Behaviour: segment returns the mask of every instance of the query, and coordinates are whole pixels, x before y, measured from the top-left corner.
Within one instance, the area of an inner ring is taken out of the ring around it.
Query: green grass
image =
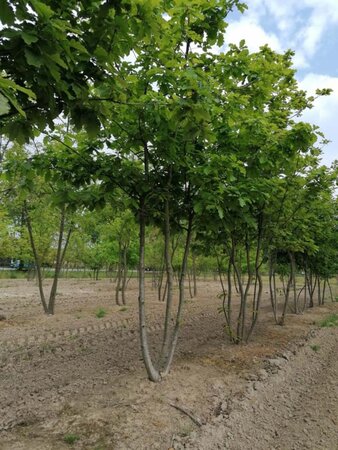
[[[69,340],[73,341],[77,339],[78,339],[78,335],[77,335],[72,334],[68,336]]]
[[[310,345],[310,347],[314,352],[318,352],[320,350],[320,346],[316,344],[312,344],[314,345]]]
[[[338,327],[338,314],[331,314],[331,315],[322,320],[319,325],[321,326],[319,327]]]
[[[105,317],[106,313],[107,314],[105,309],[103,308],[99,308],[96,312],[95,314],[97,318],[101,318]]]
[[[73,434],[68,434],[64,436],[64,440],[67,444],[72,445],[80,439],[81,438],[77,435]]]
[[[0,279],[23,279],[27,278],[27,273],[25,272],[16,271],[8,270],[1,270],[0,273]]]

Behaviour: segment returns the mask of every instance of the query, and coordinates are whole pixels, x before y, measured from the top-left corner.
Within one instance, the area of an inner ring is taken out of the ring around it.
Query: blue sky
[[[316,88],[332,88],[333,92],[330,97],[321,98],[317,100],[314,108],[303,115],[303,119],[319,126],[331,143],[324,148],[322,163],[328,165],[335,159],[338,159],[338,0],[246,0],[249,9],[243,14],[233,14],[228,17],[229,25],[225,36],[226,42],[238,43],[241,39],[245,39],[250,51],[257,51],[261,45],[268,44],[275,50],[281,52],[290,48],[296,52],[294,62],[300,87],[313,94]]]

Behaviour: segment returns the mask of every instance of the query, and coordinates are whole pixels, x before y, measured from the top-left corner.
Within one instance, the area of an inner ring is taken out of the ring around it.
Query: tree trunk
[[[63,247],[63,241],[65,225],[66,208],[64,204],[61,209],[58,242],[55,268],[52,286],[47,304],[42,282],[43,278],[40,259],[36,249],[31,222],[27,207],[25,205],[27,227],[36,267],[40,296],[43,307],[46,314],[53,315],[55,308],[55,302],[59,277],[67,248],[69,243],[70,237],[73,229],[70,227]]]
[[[196,297],[197,295],[197,282],[196,265],[196,258],[194,254],[192,256],[192,262],[193,280],[193,296]]]
[[[317,287],[318,303],[319,307],[322,303],[321,296],[321,287],[320,278],[321,277],[317,276]]]
[[[283,310],[281,318],[279,324],[283,326],[285,322],[285,319],[288,305],[289,301],[291,287],[293,278],[292,273],[290,273],[286,289]],[[289,257],[291,262],[291,252],[289,252]],[[290,265],[291,270],[292,272],[292,269]]]
[[[37,251],[35,244],[32,227],[28,210],[26,203],[24,207],[25,209],[25,217],[31,246],[33,253],[37,276],[38,280],[38,284],[41,302],[45,313],[48,314],[48,306],[45,297],[42,280],[42,276],[40,260]]]
[[[168,351],[169,341],[169,329],[173,299],[173,277],[172,256],[170,250],[171,235],[170,222],[170,212],[169,193],[171,181],[171,168],[169,174],[168,186],[168,190],[165,202],[165,217],[164,240],[164,256],[165,260],[166,280],[166,307],[165,316],[164,329],[161,353],[160,358],[160,365],[165,364],[165,356]]]
[[[296,276],[296,267],[295,256],[293,252],[289,252],[291,273],[293,292],[294,312],[296,314],[300,313],[299,312],[298,304],[297,299],[297,295]]]
[[[237,264],[236,260],[236,256],[235,249],[236,247],[234,239],[232,239],[232,265],[234,269],[235,281],[237,277],[238,288],[240,295],[240,307],[237,322],[237,330],[236,343],[239,343],[243,341],[245,325],[246,315],[247,298],[249,293],[250,286],[252,281],[252,275],[250,257],[250,249],[248,240],[248,236],[246,239],[246,256],[247,262],[248,276],[247,281],[244,288],[244,280],[243,282],[241,271]]]
[[[120,299],[121,280],[122,276],[122,263],[121,248],[122,244],[121,243],[121,239],[119,240],[118,255],[118,263],[116,280],[115,295],[115,301],[118,306],[121,306]]]
[[[138,301],[139,305],[139,318],[140,332],[141,348],[143,359],[148,377],[152,381],[157,382],[161,380],[161,376],[158,370],[154,367],[150,353],[147,331],[145,309],[145,266],[144,262],[145,254],[145,224],[146,220],[145,213],[145,203],[144,198],[140,198],[139,219],[139,293]]]
[[[123,305],[126,305],[126,295],[127,277],[128,273],[127,258],[128,248],[128,244],[125,244],[123,247],[123,252],[122,257],[123,265],[122,284],[122,301]]]
[[[192,287],[191,279],[191,275],[192,275],[190,270],[187,271],[188,277],[188,282],[189,292],[190,298],[193,298],[194,297]]]
[[[162,266],[160,270],[158,281],[158,301],[161,302],[162,300],[162,289],[164,274],[164,266]]]
[[[327,282],[329,288],[331,301],[332,302],[334,302],[334,299],[331,285],[328,279]]]
[[[174,354],[176,347],[178,338],[178,334],[182,316],[185,298],[185,280],[187,268],[188,258],[190,247],[192,232],[193,213],[190,212],[187,231],[186,239],[179,280],[179,302],[174,329],[168,350],[167,354],[164,355],[165,359],[165,363],[161,372],[163,376],[166,376],[169,372]]]
[[[269,254],[269,281],[270,299],[273,313],[274,317],[275,323],[278,324],[277,309],[277,298],[276,291],[275,278],[274,261],[274,257],[271,251]]]
[[[257,323],[260,305],[263,289],[263,285],[262,278],[260,273],[260,269],[262,261],[260,263],[260,258],[262,242],[263,228],[263,217],[261,214],[258,219],[258,228],[256,249],[255,262],[255,282],[253,299],[252,304],[252,315],[251,324],[249,330],[247,334],[246,341],[248,341]],[[258,291],[257,288],[257,283],[258,285]]]
[[[69,230],[63,250],[62,251],[63,238],[65,226],[65,217],[66,209],[64,204],[61,210],[60,224],[59,229],[59,235],[57,251],[56,260],[56,264],[53,281],[48,304],[48,313],[52,315],[54,314],[56,294],[57,290],[58,281],[62,266],[64,258],[69,241],[71,233],[71,227]]]
[[[229,337],[230,342],[234,342],[234,333],[232,328],[231,317],[231,307],[232,298],[231,275],[231,266],[230,257],[229,260],[227,272],[227,289],[226,291],[224,281],[222,275],[222,269],[220,260],[219,255],[216,254],[218,269],[220,282],[222,290],[222,310],[225,318],[226,324],[226,331]]]
[[[323,284],[322,299],[322,305],[324,305],[325,301],[325,296],[326,290],[327,280],[325,279]]]

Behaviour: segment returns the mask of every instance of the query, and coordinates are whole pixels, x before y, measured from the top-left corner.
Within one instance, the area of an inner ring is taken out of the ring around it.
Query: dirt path
[[[298,449],[337,450],[337,375],[338,329],[320,329],[309,341],[303,340],[322,318],[333,312],[338,313],[338,303],[332,303],[311,310],[300,316],[289,315],[285,327],[274,326],[268,298],[264,300],[254,339],[248,345],[238,346],[230,345],[224,333],[222,314],[217,313],[219,285],[211,280],[199,282],[199,298],[188,300],[172,373],[163,382],[156,384],[147,381],[140,355],[137,315],[137,293],[135,285],[130,285],[127,310],[112,305],[113,285],[105,280],[99,282],[62,280],[56,315],[52,318],[42,315],[35,285],[14,281],[3,281],[0,285],[0,309],[8,319],[0,323],[0,450],[162,450],[187,448],[191,449],[286,450]],[[147,307],[152,351],[156,352],[163,331],[160,323],[164,308],[150,288]],[[183,408],[205,425],[200,428],[189,416],[172,405]],[[98,319],[95,313],[102,306],[108,312],[104,318]],[[64,439],[71,434],[78,440],[71,446]]]
[[[270,360],[267,370],[261,371],[257,378],[248,385],[244,399],[236,404],[232,412],[223,414],[211,424],[204,427],[201,432],[185,441],[177,442],[175,449],[213,450],[222,449],[241,450],[245,449],[258,450],[338,450],[338,329],[322,329],[314,334],[299,351],[295,350],[296,356],[290,353],[281,358]]]

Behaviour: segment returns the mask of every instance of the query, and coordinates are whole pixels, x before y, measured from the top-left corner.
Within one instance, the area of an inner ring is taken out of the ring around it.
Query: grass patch
[[[80,439],[81,438],[77,435],[73,434],[68,434],[64,436],[64,442],[65,442],[70,445],[72,445]]]
[[[338,327],[338,314],[331,314],[331,315],[322,320],[319,325],[321,326],[319,327]]]
[[[72,334],[68,336],[69,340],[73,341],[77,339],[78,339],[78,335],[74,334]]]
[[[95,314],[97,318],[102,318],[106,316],[106,314],[107,314],[105,309],[103,308],[99,308],[96,312]]]
[[[314,345],[310,345],[310,347],[314,352],[318,352],[320,350],[320,346],[316,344],[312,344]]]

